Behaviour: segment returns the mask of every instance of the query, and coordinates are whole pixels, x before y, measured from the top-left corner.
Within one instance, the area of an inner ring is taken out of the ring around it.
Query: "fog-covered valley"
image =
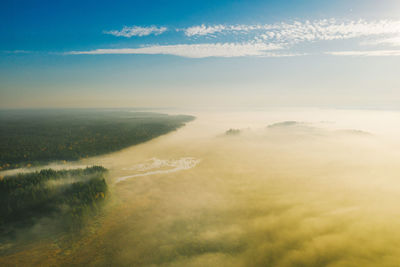
[[[102,156],[80,160],[79,165],[101,165],[110,170],[107,179],[110,193],[103,211],[87,227],[87,231],[83,236],[47,238],[20,248],[9,249],[13,244],[3,244],[4,252],[0,258],[1,265],[13,263],[20,265],[48,265],[131,266],[381,266],[394,266],[398,261],[400,238],[400,209],[398,203],[400,190],[399,143],[396,138],[400,132],[399,113],[388,111],[373,111],[301,109],[297,110],[266,110],[247,112],[222,112],[218,111],[192,112],[198,118],[176,131],[144,143]]]

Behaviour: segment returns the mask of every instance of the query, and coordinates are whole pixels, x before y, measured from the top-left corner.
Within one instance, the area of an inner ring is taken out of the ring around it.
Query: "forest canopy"
[[[0,112],[0,170],[43,164],[52,161],[70,161],[116,151],[126,147],[144,142],[177,129],[195,117],[184,115],[169,115],[146,112],[134,112],[119,110],[5,110]]]
[[[106,169],[100,166],[94,166],[83,169],[63,170],[56,171],[51,169],[46,169],[36,172],[6,176],[0,180],[0,234],[10,234],[16,229],[23,227],[31,226],[40,219],[44,217],[52,218],[57,220],[67,229],[79,228],[83,221],[84,216],[98,209],[99,205],[104,199],[107,193],[107,185],[104,177],[107,171]]]

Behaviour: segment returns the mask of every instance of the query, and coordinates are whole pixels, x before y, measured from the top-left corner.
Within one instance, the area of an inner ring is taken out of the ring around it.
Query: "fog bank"
[[[111,197],[103,216],[92,232],[70,246],[65,246],[53,257],[65,265],[82,264],[93,266],[341,266],[395,266],[400,252],[400,210],[398,203],[400,192],[399,142],[395,139],[400,132],[399,113],[386,111],[308,110],[269,110],[248,112],[201,112],[193,114],[198,118],[180,130],[119,152],[82,161],[83,165],[98,164],[110,169]],[[44,253],[53,253],[37,247],[23,252],[29,256],[33,265],[45,261]],[[3,259],[24,263],[20,254],[12,254]],[[225,134],[228,129],[237,129],[234,135]]]

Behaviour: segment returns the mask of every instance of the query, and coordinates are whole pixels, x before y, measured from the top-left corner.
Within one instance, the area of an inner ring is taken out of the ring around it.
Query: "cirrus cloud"
[[[368,56],[396,56],[398,52],[394,50],[385,50],[385,46],[400,46],[400,20],[376,20],[372,21],[362,20],[348,20],[322,19],[311,21],[287,21],[270,24],[257,24],[253,25],[239,24],[232,25],[224,24],[208,25],[204,24],[191,26],[183,29],[173,28],[171,32],[177,32],[177,44],[150,44],[136,48],[95,49],[86,51],[71,51],[64,54],[160,54],[180,56],[190,58],[221,57],[266,56],[277,56],[300,55],[294,51],[305,51],[300,54],[315,54],[312,43],[333,41],[342,42],[346,46],[346,51],[338,52],[319,51],[324,54],[337,55]],[[147,27],[135,26],[129,27],[125,26],[121,30],[105,31],[104,33],[120,37],[159,35],[167,31],[166,27],[151,26]],[[367,45],[380,46],[380,50],[376,49],[372,51],[360,51],[360,45]],[[213,38],[215,42],[198,42],[202,38],[208,39]],[[283,50],[278,53],[269,50]],[[183,36],[178,32],[185,32]],[[323,45],[317,49],[323,49]]]
[[[135,26],[129,27],[125,26],[120,30],[104,31],[105,34],[108,34],[113,35],[119,37],[125,37],[129,38],[133,36],[140,36],[138,37],[147,36],[152,34],[156,35],[159,35],[167,31],[167,28],[165,27],[150,26],[148,27]]]
[[[363,51],[341,51],[327,52],[324,54],[339,56],[352,56],[371,57],[394,56],[400,56],[400,50],[367,50]]]
[[[190,37],[193,36],[200,36],[212,34],[221,32],[227,29],[227,27],[223,25],[207,26],[206,26],[203,24],[199,26],[195,26],[184,29],[185,35]]]
[[[297,54],[288,54],[272,53],[268,51],[282,49],[283,45],[273,44],[258,43],[252,42],[254,43],[216,43],[194,44],[161,45],[155,45],[137,48],[100,49],[85,51],[71,51],[64,54],[71,55],[88,55],[111,54],[147,54],[154,55],[158,54],[167,55],[172,55],[190,58],[222,57],[232,57],[255,56],[265,56],[269,57],[288,56],[292,56]]]
[[[350,39],[361,37],[376,36],[400,34],[400,20],[379,20],[375,21],[357,20],[339,21],[335,19],[324,19],[312,21],[302,21],[284,22],[272,24],[256,25],[214,25],[206,26],[203,24],[199,26],[194,26],[184,29],[185,35],[189,37],[196,36],[205,36],[219,33],[237,35],[246,35],[260,39],[277,42],[294,43],[309,41]]]

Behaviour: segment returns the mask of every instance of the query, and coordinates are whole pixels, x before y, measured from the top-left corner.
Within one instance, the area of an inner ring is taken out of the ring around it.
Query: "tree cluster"
[[[43,217],[56,218],[61,221],[66,228],[79,228],[83,222],[82,217],[91,212],[97,210],[100,204],[105,198],[107,191],[107,186],[104,176],[107,170],[100,166],[93,166],[85,169],[63,170],[58,171],[50,169],[43,170],[37,172],[7,176],[0,180],[0,233],[5,233],[10,232],[19,227],[24,227],[32,225],[38,220]]]

